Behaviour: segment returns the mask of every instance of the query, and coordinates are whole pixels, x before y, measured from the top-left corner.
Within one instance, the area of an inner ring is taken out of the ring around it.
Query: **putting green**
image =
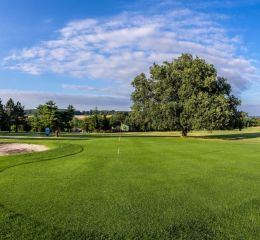
[[[166,137],[100,137],[96,138],[72,140],[68,139],[54,140],[24,140],[24,142],[41,143],[48,146],[52,149],[45,152],[13,156],[0,157],[0,238],[7,239],[260,239],[260,155],[259,144],[254,142],[189,139]]]

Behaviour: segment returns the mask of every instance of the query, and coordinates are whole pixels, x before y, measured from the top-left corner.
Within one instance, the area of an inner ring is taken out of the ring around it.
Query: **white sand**
[[[14,143],[3,143],[1,144],[0,145],[0,156],[23,153],[36,152],[45,151],[49,149],[46,146],[34,144]]]

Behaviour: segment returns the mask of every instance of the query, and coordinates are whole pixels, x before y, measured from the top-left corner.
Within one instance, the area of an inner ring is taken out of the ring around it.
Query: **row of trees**
[[[11,131],[15,132],[22,131],[44,132],[46,128],[50,128],[52,132],[59,131],[66,131],[66,132],[82,130],[89,132],[96,131],[107,131],[114,130],[119,131],[122,123],[129,122],[128,112],[115,112],[111,115],[104,114],[96,109],[89,111],[92,115],[87,115],[82,119],[74,117],[76,111],[72,105],[70,105],[65,109],[59,109],[57,105],[53,101],[49,101],[44,104],[39,105],[33,112],[26,113],[26,112],[20,102],[15,103],[12,99],[9,99],[4,106],[0,99],[0,131]]]
[[[246,119],[247,121],[247,125],[245,126],[251,127],[251,126],[255,127],[256,126],[260,126],[260,117],[250,117],[252,118],[247,117]]]
[[[121,125],[124,124],[129,124],[129,118],[128,113],[124,112],[116,112],[112,115],[101,114],[96,110],[94,110],[92,115],[85,116],[85,118],[83,119],[74,118],[73,122],[74,130],[81,129],[87,132],[100,131],[120,131]]]
[[[24,108],[19,101],[15,103],[11,98],[4,105],[1,100],[0,98],[0,130],[3,131],[14,131],[18,132],[18,130],[25,130],[27,131],[29,126],[28,125],[27,117],[25,115]]]
[[[45,104],[38,106],[34,114],[35,115],[27,116],[25,113],[24,107],[19,101],[15,103],[11,97],[4,105],[0,99],[0,131],[16,131],[14,132],[22,131],[32,131],[43,132],[46,127],[48,127],[53,131],[59,130],[60,131],[70,131],[73,127],[73,121],[74,113],[75,109],[70,105],[67,109],[63,110],[58,109],[57,105],[53,101],[49,101]]]
[[[146,75],[142,73],[135,78],[132,83],[135,90],[132,95],[132,104],[131,120],[135,129],[143,131],[160,130],[158,131],[173,130],[177,130],[181,131],[183,136],[186,136],[188,132],[194,129],[205,129],[209,130],[220,129],[232,129],[237,128],[242,129],[245,121],[245,114],[237,109],[240,104],[240,100],[233,95],[231,86],[226,79],[218,76],[215,67],[199,57],[194,58],[189,54],[183,54],[177,59],[171,62],[165,62],[161,65],[155,64],[150,68],[150,78],[146,77]]]
[[[87,132],[91,132],[120,131],[123,124],[125,124],[130,127],[130,131],[142,131],[147,129],[141,127],[142,125],[138,126],[133,120],[134,112],[113,112],[113,114],[104,114],[96,109],[91,111],[92,115],[85,115],[85,117],[79,116],[75,116],[75,110],[70,104],[67,109],[59,109],[53,101],[49,101],[43,105],[39,105],[38,108],[28,115],[26,115],[23,107],[20,102],[14,103],[12,99],[9,99],[7,103],[3,105],[0,100],[0,126],[2,131],[24,131],[43,132],[46,127],[50,128],[53,132],[57,130],[60,131],[79,131],[83,130]],[[248,117],[246,113],[241,113],[240,123],[242,127],[259,126],[260,124],[260,119],[255,117],[252,118]],[[178,130],[176,127],[174,130]]]

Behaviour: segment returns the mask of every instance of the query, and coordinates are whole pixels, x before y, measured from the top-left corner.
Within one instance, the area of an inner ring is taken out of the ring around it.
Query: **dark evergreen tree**
[[[0,98],[0,129],[1,131],[5,130],[6,124],[6,113],[4,108],[4,104],[3,106],[2,102]]]
[[[15,104],[11,97],[7,102],[5,106],[6,118],[6,126],[8,131],[10,132],[11,131],[11,127],[14,123],[15,125]]]
[[[18,132],[18,127],[20,126],[24,126],[26,123],[26,118],[24,110],[24,108],[19,101],[15,104],[14,109],[14,119],[15,131]]]
[[[95,130],[99,131],[100,129],[100,122],[98,112],[97,107],[96,107],[93,114],[93,119],[92,117],[93,121],[93,126]]]
[[[101,121],[101,129],[105,131],[109,130],[110,128],[110,124],[109,120],[106,115],[107,114],[104,114]]]

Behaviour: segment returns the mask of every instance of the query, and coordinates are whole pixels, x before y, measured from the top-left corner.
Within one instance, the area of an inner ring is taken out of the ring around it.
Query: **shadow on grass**
[[[249,139],[260,138],[260,132],[248,133],[244,133],[240,132],[242,133],[228,134],[219,134],[221,135],[216,134],[212,135],[198,136],[191,136],[192,138],[213,139],[230,140],[240,140]]]
[[[181,138],[181,134],[179,135],[176,134],[174,135],[167,134],[167,132],[164,134],[162,131],[160,134],[156,135],[156,133],[150,132],[148,132],[146,136],[145,133],[141,132],[140,134],[136,133],[132,134],[116,133],[104,133],[88,134],[82,135],[70,134],[66,134],[62,136],[64,139],[69,138],[74,138],[72,137],[79,139],[84,138],[82,139],[101,138],[110,138],[119,137],[130,138],[134,137],[143,138]],[[234,140],[240,140],[247,139],[260,138],[260,132],[255,132],[247,133],[249,132],[228,133],[228,132],[224,134],[213,134],[197,136],[189,135],[188,134],[187,139],[191,138],[210,139]]]
[[[5,136],[0,136],[0,141],[1,139],[4,140],[18,140],[16,141],[25,140],[42,141],[42,140],[47,141],[64,140],[90,140],[90,138],[86,136],[85,138],[71,137],[57,137],[59,138],[53,137],[39,137],[27,136],[29,137],[25,136],[23,137],[7,136],[9,137]]]
[[[88,140],[96,138],[113,138],[117,137],[130,138],[137,138],[135,137],[142,138],[179,138],[182,136],[175,133],[172,135],[167,132],[163,133],[163,132],[158,133],[154,132],[149,132],[145,133],[143,132],[130,134],[120,133],[84,133],[86,134],[78,133],[62,133],[59,138],[52,135],[47,137],[43,134],[21,133],[5,133],[1,132],[0,135],[0,139],[4,139],[33,140]],[[260,132],[249,132],[251,133],[246,132],[228,133],[228,131],[223,134],[214,134],[216,133],[202,135],[198,136],[194,135],[188,135],[187,139],[191,138],[204,139],[210,139],[233,140],[240,140],[249,139],[260,138]]]
[[[128,138],[137,138],[135,137],[142,138],[178,138],[181,136],[175,135],[166,135],[168,134],[162,135],[152,135],[154,134],[149,135],[137,134],[128,135],[117,133],[113,134],[109,133],[99,133],[101,134],[85,135],[80,136],[70,135],[72,136],[68,135],[61,136],[65,139],[70,137],[71,138],[79,139],[84,138],[84,139],[99,138],[113,138],[117,137]]]
[[[122,133],[118,132],[112,133],[81,133],[61,133],[59,137],[57,137],[54,135],[46,136],[43,134],[35,133],[37,134],[27,133],[2,133],[4,132],[0,133],[0,139],[6,139],[31,140],[87,140],[95,138],[113,138],[117,137],[132,138],[138,137],[145,138],[154,138],[154,137],[158,138],[163,137],[174,138],[178,138],[181,136],[179,135],[170,135],[166,133],[161,132],[160,134],[156,135],[156,133],[150,132],[144,132],[129,134]]]

